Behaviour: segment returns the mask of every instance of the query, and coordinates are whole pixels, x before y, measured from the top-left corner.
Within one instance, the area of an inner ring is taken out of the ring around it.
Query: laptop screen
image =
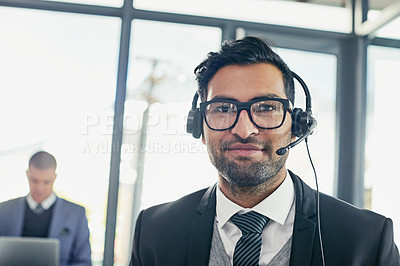
[[[0,236],[0,266],[59,266],[59,258],[60,248],[58,239],[46,238],[22,237],[8,237]]]

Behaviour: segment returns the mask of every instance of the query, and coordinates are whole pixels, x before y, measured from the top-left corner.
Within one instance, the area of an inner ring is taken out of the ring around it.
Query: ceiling
[[[300,2],[317,4],[333,6],[344,7],[351,1],[345,0],[285,0],[287,1]],[[399,0],[369,0],[370,9],[379,10],[380,10],[397,1]]]

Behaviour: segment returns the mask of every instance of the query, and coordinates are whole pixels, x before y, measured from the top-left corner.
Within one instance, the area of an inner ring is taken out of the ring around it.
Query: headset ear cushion
[[[187,132],[192,134],[194,138],[200,138],[200,137],[202,133],[202,115],[199,109],[200,108],[197,108],[193,110],[190,110],[188,115],[187,122]]]
[[[309,128],[309,113],[306,112],[299,108],[294,108],[292,112],[292,134],[296,136],[296,137],[300,137],[306,133]]]

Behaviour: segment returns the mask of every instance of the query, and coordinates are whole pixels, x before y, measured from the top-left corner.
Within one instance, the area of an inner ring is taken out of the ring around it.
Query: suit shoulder
[[[62,198],[58,198],[59,204],[63,205],[63,207],[71,210],[76,210],[85,211],[85,209],[84,207],[80,205],[67,200]]]
[[[354,218],[358,221],[363,221],[368,224],[369,223],[384,223],[387,218],[379,214],[369,210],[359,208],[342,200],[326,194],[319,192],[320,200],[320,208],[321,216],[327,217],[340,223],[340,221],[349,221],[349,219]],[[296,175],[289,171],[294,183],[297,188],[296,193],[299,193],[303,200],[303,204],[307,214],[311,215],[315,213],[316,203],[317,191],[311,188]]]
[[[19,198],[14,198],[0,203],[0,211],[2,211],[11,208],[9,207],[14,207],[19,204],[24,200],[24,197],[17,197]]]
[[[203,196],[207,192],[208,188],[203,189],[187,195],[179,199],[174,201],[161,204],[150,207],[142,211],[144,216],[149,217],[160,218],[165,216],[172,217],[176,216],[179,217],[181,213],[189,217],[191,213],[195,213],[198,206]]]
[[[361,223],[363,222],[367,224],[384,224],[387,218],[382,215],[367,209],[363,209],[355,206],[342,200],[333,197],[322,193],[320,193],[320,203],[321,213],[324,213],[329,216],[333,215],[335,216],[346,217],[346,221],[353,218],[356,219],[357,223]]]
[[[187,206],[191,207],[193,205],[197,205],[201,199],[208,188],[205,188],[184,196],[174,201],[164,203],[153,206],[148,208],[147,210],[149,211],[161,209],[168,209],[181,208]]]

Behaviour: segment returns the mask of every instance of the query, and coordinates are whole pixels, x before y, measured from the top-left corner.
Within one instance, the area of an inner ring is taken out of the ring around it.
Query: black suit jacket
[[[186,196],[174,202],[158,205],[142,211],[139,215],[136,224],[132,253],[131,265],[165,265],[169,266],[188,265],[208,265],[216,208],[216,185]],[[369,265],[396,266],[400,265],[399,253],[393,239],[393,226],[391,220],[371,211],[359,209],[349,204],[324,194],[320,194],[320,205],[321,227],[326,266],[365,266]],[[317,223],[316,192],[309,187],[298,177],[290,172],[294,184],[296,197],[296,209],[290,262],[290,266],[322,265],[321,253]]]

